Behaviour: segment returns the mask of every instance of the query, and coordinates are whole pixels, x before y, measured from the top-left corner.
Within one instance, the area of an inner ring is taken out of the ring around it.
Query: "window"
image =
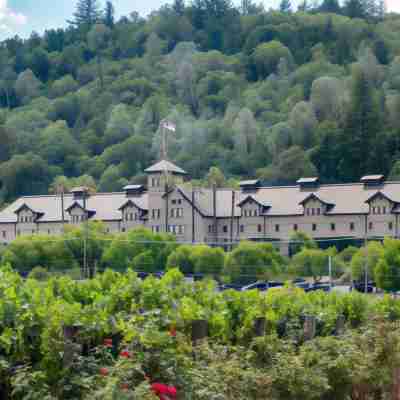
[[[182,235],[183,234],[184,234],[185,229],[183,228],[186,228],[182,225],[179,225],[178,228],[178,234]]]
[[[393,230],[393,222],[389,222],[388,224],[388,228],[389,230]]]
[[[381,208],[379,205],[377,208],[377,213],[380,214],[381,214]]]
[[[298,225],[296,224],[294,224],[293,229],[294,231],[298,231]]]
[[[281,225],[277,224],[275,226],[275,232],[279,232],[280,230],[280,226]]]
[[[177,201],[179,205],[182,204],[182,200],[180,199],[177,200]]]
[[[174,218],[175,214],[175,209],[171,209],[170,212],[171,219],[172,218]]]
[[[106,231],[106,233],[110,233],[110,228],[107,228]]]
[[[315,214],[315,210],[316,209],[312,208],[312,213],[313,217]]]
[[[262,225],[260,224],[258,224],[258,233],[262,233]]]
[[[122,230],[122,232],[126,232],[126,228],[123,227]]]
[[[2,231],[2,236],[5,240],[6,236],[6,231]]]
[[[179,208],[181,209],[178,209],[178,215],[179,217],[183,217],[183,212],[184,212],[183,208]]]
[[[85,221],[85,215],[81,215],[81,221]]]
[[[134,220],[135,219],[136,222],[139,218],[139,216],[137,212],[135,214]]]
[[[152,219],[155,219],[156,214],[156,210],[154,209],[152,209]]]
[[[309,216],[310,214],[310,210],[308,207],[306,210],[306,215]]]
[[[317,215],[320,215],[321,213],[321,209],[319,208],[317,208]]]
[[[37,232],[35,230],[32,230],[32,235],[33,235]]]
[[[371,222],[369,222],[368,227],[369,230],[372,230],[373,228],[373,223]]]
[[[212,225],[209,225],[208,228],[208,233],[212,233]]]
[[[256,210],[258,209],[254,210],[254,216],[257,217],[258,215],[258,211]]]
[[[240,225],[240,232],[243,233],[244,233],[244,225]]]
[[[375,214],[376,214],[376,207],[372,207],[372,213]]]
[[[49,228],[48,232],[49,236],[51,234],[51,230]]]
[[[134,214],[132,213],[130,213],[130,221],[133,221],[134,219]],[[136,220],[136,215],[138,214],[135,214],[135,218]]]
[[[223,233],[228,233],[228,226],[224,225],[226,226],[223,226]]]
[[[172,204],[176,204],[177,202],[176,198],[175,200],[174,198],[172,201]]]
[[[382,214],[386,214],[386,208],[384,205],[382,208]]]
[[[160,219],[161,215],[161,211],[159,208],[157,211],[157,218]]]
[[[350,222],[349,228],[350,226],[350,231],[354,231],[355,227],[355,226],[354,222]]]
[[[312,231],[316,231],[317,229],[317,225],[316,224],[312,224]]]
[[[336,226],[335,223],[331,223],[331,231],[335,231],[336,230]]]
[[[20,236],[21,235],[21,231],[19,230],[17,230],[17,236]]]

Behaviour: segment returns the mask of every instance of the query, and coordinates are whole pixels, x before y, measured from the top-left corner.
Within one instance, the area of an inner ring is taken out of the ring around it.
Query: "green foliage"
[[[400,245],[399,241],[390,238],[386,238],[383,245],[383,255],[378,261],[375,269],[374,274],[378,287],[386,291],[396,292],[400,290]]]
[[[294,183],[300,176],[317,175],[325,182],[359,180],[360,176],[374,172],[397,177],[400,100],[399,28],[398,15],[386,15],[382,0],[348,0],[341,8],[336,0],[325,0],[319,4],[304,1],[296,12],[291,1],[282,1],[280,11],[265,9],[245,0],[239,5],[226,0],[207,2],[197,0],[188,5],[178,0],[151,13],[145,19],[135,13],[116,21],[113,3],[107,1],[103,12],[97,0],[79,0],[68,29],[50,29],[42,36],[34,34],[28,39],[8,38],[0,52],[0,108],[4,109],[0,119],[0,174],[2,201],[9,202],[22,194],[44,194],[55,176],[65,176],[70,179],[89,174],[101,190],[116,190],[139,173],[159,156],[160,144],[159,122],[166,116],[178,124],[176,134],[169,137],[169,155],[195,179],[225,185],[256,174],[270,183]]]
[[[250,242],[241,242],[226,258],[225,267],[224,271],[231,281],[239,283],[254,282],[254,280],[267,280],[279,271],[283,266],[283,260],[275,248],[270,244],[258,244]]]
[[[368,274],[371,279],[375,276],[376,268],[383,256],[384,252],[382,245],[378,242],[370,242],[367,246],[360,249],[352,256],[350,267],[351,265],[352,277],[355,280],[364,281],[365,277],[365,271],[367,270]]]

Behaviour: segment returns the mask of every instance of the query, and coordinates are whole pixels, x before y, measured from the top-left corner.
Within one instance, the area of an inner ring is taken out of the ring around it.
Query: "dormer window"
[[[364,184],[364,188],[366,189],[375,188],[381,186],[383,186],[384,182],[384,175],[378,174],[380,175],[371,175],[363,176],[360,181],[360,182]]]
[[[78,200],[82,199],[87,198],[89,193],[89,189],[87,187],[81,186],[83,187],[76,187],[71,190],[72,195],[73,193],[73,198],[74,200]]]
[[[298,179],[296,183],[297,183],[301,191],[302,190],[314,190],[318,188],[319,186],[319,178],[317,177],[306,177]]]

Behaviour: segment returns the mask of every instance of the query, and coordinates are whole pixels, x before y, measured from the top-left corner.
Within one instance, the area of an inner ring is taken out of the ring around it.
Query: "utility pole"
[[[84,189],[83,196],[84,220],[84,230],[83,251],[83,271],[82,276],[83,278],[88,277],[88,232],[88,216],[86,204],[87,202],[87,193]]]
[[[367,239],[368,233],[368,217],[366,216],[365,222],[366,220],[365,227],[365,238],[364,242],[365,250],[365,287],[364,289],[365,293],[368,293],[368,246],[368,237]]]
[[[330,287],[332,288],[333,287],[332,280],[332,257],[333,256],[329,255],[328,260],[329,276]]]

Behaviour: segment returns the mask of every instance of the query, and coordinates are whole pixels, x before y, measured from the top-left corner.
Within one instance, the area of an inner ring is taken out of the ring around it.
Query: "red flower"
[[[159,383],[153,383],[151,386],[152,391],[158,396],[160,400],[175,399],[177,395],[177,391],[175,387]]]
[[[130,352],[126,350],[120,352],[120,357],[126,358],[130,358],[131,356]]]
[[[113,347],[113,343],[112,339],[107,338],[105,339],[104,340],[103,345],[106,347],[110,348]]]
[[[169,332],[169,335],[172,337],[176,337],[177,333],[176,328],[174,327],[172,327]]]
[[[99,371],[102,376],[107,376],[109,373],[108,369],[104,367],[100,368],[100,371]]]
[[[146,375],[144,376],[145,380],[150,381],[150,377]]]
[[[123,383],[121,384],[121,388],[124,392],[125,391],[129,390],[129,385],[127,383]]]

